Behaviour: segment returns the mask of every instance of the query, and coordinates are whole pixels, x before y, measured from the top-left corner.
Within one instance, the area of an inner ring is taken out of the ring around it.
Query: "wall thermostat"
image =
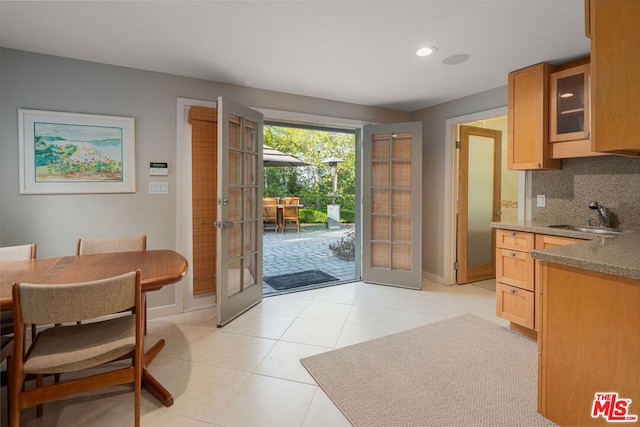
[[[150,175],[153,176],[167,176],[168,174],[168,163],[164,162],[150,162]]]

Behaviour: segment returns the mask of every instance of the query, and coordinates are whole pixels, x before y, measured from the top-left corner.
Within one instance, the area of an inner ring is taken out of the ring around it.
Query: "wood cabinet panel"
[[[595,392],[617,392],[621,398],[631,399],[630,413],[639,416],[640,386],[640,281],[551,263],[541,263],[544,309],[540,334],[539,409],[541,414],[560,425],[606,425],[607,421],[602,418],[592,418],[591,413]],[[628,425],[640,425],[638,421],[623,424]]]
[[[531,257],[528,252],[524,252],[501,249],[496,250],[496,281],[524,289],[534,291],[534,261]]]
[[[531,233],[497,229],[496,234],[496,246],[499,248],[522,251],[530,251],[534,249],[534,234]]]
[[[514,170],[527,170],[558,169],[562,166],[560,160],[551,160],[551,150],[549,142],[549,74],[554,71],[554,67],[547,63],[541,63],[527,68],[509,73],[508,78],[508,168]]]
[[[591,53],[592,127],[592,151],[630,150],[640,153],[640,138],[638,134],[638,125],[640,121],[640,48],[640,0],[591,0],[588,9]]]
[[[530,329],[534,329],[534,292],[525,290],[515,287],[506,285],[498,282],[496,285],[496,315],[510,321]]]

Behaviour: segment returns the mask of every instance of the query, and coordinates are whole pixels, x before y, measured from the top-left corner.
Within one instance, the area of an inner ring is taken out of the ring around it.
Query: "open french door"
[[[260,113],[220,97],[218,101],[218,191],[216,228],[218,228],[216,262],[218,275],[217,290],[217,315],[218,326],[223,326],[261,301],[263,276],[262,265],[262,217],[259,205],[262,201],[263,183],[262,173],[263,117]]]
[[[422,126],[420,122],[365,126],[363,130],[363,192],[362,196],[363,216],[362,239],[362,279],[367,282],[416,289],[421,289],[422,264],[421,259],[421,244],[422,154]]]

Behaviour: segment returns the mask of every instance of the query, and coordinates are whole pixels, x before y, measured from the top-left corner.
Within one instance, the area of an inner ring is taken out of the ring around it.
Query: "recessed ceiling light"
[[[454,65],[462,63],[466,61],[470,58],[470,54],[457,54],[446,58],[442,61],[443,64],[448,65]]]
[[[416,51],[416,55],[421,57],[428,56],[435,52],[437,49],[434,47],[421,47]]]

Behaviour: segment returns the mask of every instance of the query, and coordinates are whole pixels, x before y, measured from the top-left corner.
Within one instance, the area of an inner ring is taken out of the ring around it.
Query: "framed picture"
[[[85,114],[19,109],[19,152],[20,194],[66,194],[89,193],[135,193],[135,167],[134,118]]]

